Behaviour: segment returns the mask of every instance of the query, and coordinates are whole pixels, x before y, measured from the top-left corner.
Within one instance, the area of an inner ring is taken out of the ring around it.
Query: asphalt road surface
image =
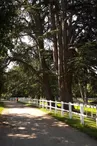
[[[44,112],[40,111],[39,109],[27,107],[18,103],[12,102],[5,102],[6,104],[6,109],[3,111],[2,116],[2,120],[0,123],[0,146],[97,146],[97,141],[93,139],[85,134],[80,132],[61,122],[60,122],[53,118],[49,116]]]

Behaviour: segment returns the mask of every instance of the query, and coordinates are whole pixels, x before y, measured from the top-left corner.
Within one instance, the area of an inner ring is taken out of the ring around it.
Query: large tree
[[[51,80],[55,73],[58,82],[59,94],[61,100],[68,102],[72,101],[72,79],[75,74],[74,68],[75,68],[76,63],[75,63],[77,55],[80,59],[80,51],[81,47],[85,45],[86,42],[96,41],[96,37],[97,27],[96,23],[97,21],[96,14],[97,16],[96,5],[96,1],[92,0],[88,1],[88,0],[83,1],[81,0],[58,0],[60,1],[52,0],[36,0],[30,1],[24,0],[22,1],[18,1],[18,5],[17,10],[18,17],[15,23],[14,28],[15,28],[11,39],[12,39],[13,49],[10,49],[11,53],[11,58],[10,56],[11,61],[17,61],[22,63],[29,67],[34,74],[36,74],[40,81],[44,92],[47,99],[54,99],[52,92],[51,85]],[[31,43],[24,42],[25,36]],[[52,57],[51,52],[53,52],[53,61],[47,61]],[[33,61],[36,62],[33,66]],[[53,43],[53,48],[52,46]]]
[[[19,20],[18,26],[16,25],[18,29],[14,35],[15,36],[14,40],[14,44],[16,41],[16,46],[11,52],[13,55],[14,56],[10,59],[12,60],[20,62],[29,67],[39,78],[40,79],[42,88],[46,98],[50,100],[54,100],[54,96],[53,96],[51,88],[50,81],[51,80],[49,76],[53,76],[51,69],[51,64],[48,63],[48,60],[52,58],[51,50],[49,50],[45,47],[46,43],[45,42],[44,35],[46,28],[47,25],[44,23],[46,23],[45,18],[46,18],[48,9],[45,6],[42,2],[38,3],[34,1],[24,1],[23,3],[21,2],[22,7],[18,12],[19,16],[18,20]],[[30,45],[25,43],[23,43],[23,39],[25,36],[29,38],[31,40]],[[38,66],[36,66],[32,64],[33,60],[37,62],[38,60]],[[35,58],[37,57],[38,59]]]
[[[96,39],[97,26],[96,25],[97,20],[96,18],[97,14],[96,7],[96,2],[95,0],[87,1],[89,0],[84,1],[80,0],[64,0],[56,1],[52,0],[54,1],[49,1],[51,18],[51,23],[52,29],[55,33],[53,35],[54,53],[55,65],[57,70],[58,76],[59,89],[61,100],[65,101],[67,102],[72,101],[72,79],[74,72],[74,64],[71,63],[73,59],[77,54],[77,53],[81,47],[82,46],[87,42],[91,41],[95,41]]]

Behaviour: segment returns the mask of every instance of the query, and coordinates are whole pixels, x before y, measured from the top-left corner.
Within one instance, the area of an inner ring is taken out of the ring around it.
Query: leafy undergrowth
[[[89,136],[94,138],[97,139],[97,129],[96,122],[93,120],[89,118],[85,118],[84,121],[85,124],[83,126],[80,122],[80,117],[76,115],[73,115],[72,119],[69,118],[69,114],[67,113],[63,114],[65,115],[63,116],[62,117],[59,111],[56,115],[54,112],[55,111],[49,112],[49,110],[44,109],[40,109],[43,111],[47,112],[47,113],[60,121],[65,122],[66,123],[72,127],[73,127],[89,135]]]
[[[0,102],[0,115],[4,109],[4,103],[2,102]]]

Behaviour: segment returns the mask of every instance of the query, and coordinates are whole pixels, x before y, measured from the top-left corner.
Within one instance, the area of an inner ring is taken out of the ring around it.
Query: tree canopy
[[[34,94],[28,89],[32,88],[34,93],[38,94],[38,96],[42,96],[49,100],[54,100],[56,96],[59,96],[61,101],[69,102],[73,102],[73,98],[76,85],[78,85],[81,96],[83,90],[83,96],[86,97],[88,96],[88,87],[92,85],[93,75],[96,79],[97,59],[97,24],[97,4],[96,0],[84,1],[80,0],[58,0],[60,1],[52,0],[21,0],[23,1],[17,0],[16,1],[10,0],[2,0],[0,10],[3,13],[0,13],[1,22],[0,27],[0,44],[1,48],[0,55],[0,59],[1,67],[5,67],[10,62],[16,62],[21,69],[16,75],[18,79],[14,80],[15,83],[22,80],[24,76],[23,83],[20,88],[22,91],[26,90],[22,87],[27,87],[27,94]],[[27,84],[27,75],[29,73],[32,81],[34,76],[35,77],[33,82]],[[14,73],[18,71],[11,70],[10,74],[12,74],[12,78],[14,78]],[[36,91],[39,87],[40,95]],[[24,68],[26,72],[22,72],[22,68]],[[31,86],[37,85],[36,89]],[[22,77],[19,76],[21,71]],[[13,85],[9,85],[13,87]]]

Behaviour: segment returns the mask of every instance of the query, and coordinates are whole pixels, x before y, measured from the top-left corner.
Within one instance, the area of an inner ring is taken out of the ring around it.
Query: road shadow
[[[16,101],[4,101],[4,104],[6,108],[23,108],[28,107],[24,104],[22,104]]]
[[[61,122],[60,122],[53,118],[47,115],[35,117],[36,116],[32,116],[29,114],[23,114],[17,115],[14,114],[10,115],[4,115],[3,118],[3,122],[0,126],[0,145],[3,146],[97,146],[97,141],[91,139],[86,135],[76,130]]]

